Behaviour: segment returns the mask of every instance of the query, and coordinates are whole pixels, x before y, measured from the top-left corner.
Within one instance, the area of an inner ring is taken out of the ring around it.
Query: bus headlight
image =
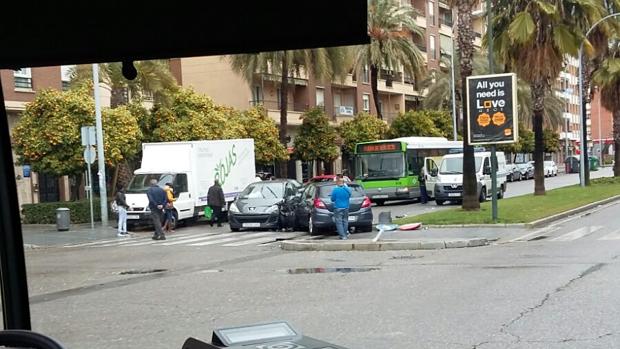
[[[397,194],[404,194],[409,192],[411,190],[407,187],[403,187],[405,188],[398,188],[396,191]]]

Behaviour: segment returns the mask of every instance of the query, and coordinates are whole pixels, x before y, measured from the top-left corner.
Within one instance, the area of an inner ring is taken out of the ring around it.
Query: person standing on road
[[[217,226],[220,227],[222,226],[221,222],[222,210],[223,206],[226,204],[223,190],[220,185],[218,180],[214,180],[214,185],[208,189],[207,199],[207,203],[211,208],[213,212],[211,221],[209,225],[213,226],[214,221],[217,221]]]
[[[124,237],[129,236],[127,229],[127,210],[129,206],[126,201],[126,196],[124,190],[124,186],[119,184],[117,187],[117,192],[115,197],[115,201],[118,209],[118,232],[117,237]]]
[[[165,240],[166,238],[162,229],[162,224],[163,210],[167,202],[167,197],[165,192],[162,188],[157,185],[158,181],[154,177],[150,182],[150,186],[147,192],[147,196],[149,201],[149,208],[151,212],[151,218],[155,231],[152,240]]]
[[[164,211],[165,213],[165,221],[163,226],[163,230],[167,233],[174,233],[173,227],[176,222],[174,222],[174,217],[173,213],[174,209],[174,202],[176,199],[174,196],[174,189],[172,183],[166,183],[166,186],[164,190],[166,193],[167,200]]]
[[[350,234],[348,231],[348,216],[350,203],[351,191],[349,187],[345,186],[344,179],[342,178],[337,178],[336,182],[337,186],[332,192],[331,196],[331,200],[334,206],[334,221],[336,228],[341,240],[346,240]]]
[[[425,169],[423,166],[418,177],[421,195],[421,203],[426,205],[429,199],[429,198],[426,186]]]

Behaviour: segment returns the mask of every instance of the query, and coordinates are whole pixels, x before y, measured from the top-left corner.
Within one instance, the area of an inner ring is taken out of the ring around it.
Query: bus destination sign
[[[392,152],[401,151],[401,142],[384,142],[386,143],[359,144],[357,151],[359,153],[369,153],[388,152]]]

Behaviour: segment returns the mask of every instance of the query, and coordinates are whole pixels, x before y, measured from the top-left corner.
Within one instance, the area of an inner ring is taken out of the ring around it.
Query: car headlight
[[[267,210],[266,208],[265,213],[271,213],[275,212],[279,209],[278,205],[274,205],[270,206]]]
[[[234,203],[232,203],[229,207],[229,211],[233,213],[238,213],[240,212],[236,204]]]
[[[399,188],[395,191],[398,193],[407,193],[409,192],[409,188],[407,187],[403,187],[405,188]]]

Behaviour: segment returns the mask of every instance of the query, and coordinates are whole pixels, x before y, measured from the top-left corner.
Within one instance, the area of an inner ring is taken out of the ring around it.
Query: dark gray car
[[[274,180],[257,182],[248,185],[234,201],[229,208],[228,215],[229,223],[231,231],[238,231],[242,228],[253,229],[278,229],[283,227],[287,227],[293,224],[292,204],[295,199],[300,187],[299,183],[294,180]],[[291,222],[287,222],[290,218]]]
[[[331,194],[336,185],[334,182],[318,182],[307,185],[300,198],[295,210],[296,226],[307,229],[311,235],[318,234],[324,232],[336,232],[335,225],[333,219],[333,204],[331,200]],[[357,184],[351,183],[347,185],[351,189],[352,195],[350,200],[349,219],[349,227],[357,231],[361,231],[368,232],[372,231],[372,225],[373,217],[370,200],[361,186]]]

